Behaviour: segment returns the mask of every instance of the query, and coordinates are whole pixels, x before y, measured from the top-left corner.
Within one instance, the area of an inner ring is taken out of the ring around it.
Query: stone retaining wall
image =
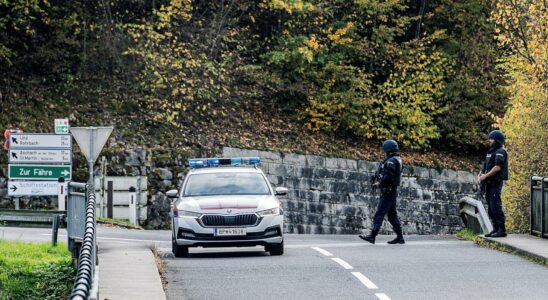
[[[281,198],[285,214],[285,231],[289,233],[329,233],[352,234],[371,227],[371,222],[378,203],[378,192],[371,189],[369,179],[377,169],[378,163],[374,162],[307,155],[289,154],[232,148],[224,148],[223,157],[258,156],[262,159],[261,167],[274,186],[283,186],[289,189],[288,195]],[[451,233],[461,228],[463,224],[458,214],[458,200],[465,196],[474,196],[476,187],[474,174],[465,171],[445,170],[439,171],[430,168],[407,166],[404,161],[404,168],[397,209],[406,234],[430,234]],[[382,232],[392,231],[386,220]]]

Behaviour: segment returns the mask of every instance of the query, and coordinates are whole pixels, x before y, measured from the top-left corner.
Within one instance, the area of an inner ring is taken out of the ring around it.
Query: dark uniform
[[[361,234],[359,237],[366,241],[374,244],[376,236],[380,230],[384,217],[387,216],[389,221],[397,235],[396,239],[388,242],[390,244],[404,244],[402,229],[397,213],[396,207],[398,187],[401,181],[402,163],[399,153],[399,149],[397,143],[391,139],[384,142],[383,147],[387,157],[380,165],[375,175],[375,179],[381,191],[380,200],[375,214],[373,220],[373,226],[370,234],[366,236]]]
[[[482,172],[484,174],[488,173],[494,166],[500,166],[501,170],[485,180],[485,196],[488,206],[488,214],[493,224],[494,230],[489,234],[492,235],[498,232],[504,235],[506,234],[505,225],[505,215],[502,207],[501,194],[504,180],[508,180],[508,155],[505,149],[503,148],[501,143],[497,142],[489,149],[483,165]]]
[[[392,154],[381,163],[379,167],[378,173],[380,177],[380,184],[381,194],[379,204],[373,220],[373,230],[378,232],[380,230],[385,215],[387,215],[388,220],[396,233],[401,232],[401,226],[396,209],[397,189],[401,182],[402,162],[398,154]]]

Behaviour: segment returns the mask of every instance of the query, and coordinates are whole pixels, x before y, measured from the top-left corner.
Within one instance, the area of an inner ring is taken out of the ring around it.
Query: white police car
[[[282,255],[284,251],[283,236],[283,212],[279,201],[275,196],[287,194],[287,188],[279,187],[274,190],[261,170],[257,167],[261,162],[257,156],[247,158],[214,158],[192,159],[187,162],[191,168],[185,179],[180,192],[172,190],[167,193],[169,197],[175,199],[172,206],[172,251],[176,257],[186,257],[189,253],[189,247],[204,247],[253,246],[262,245],[272,255]]]

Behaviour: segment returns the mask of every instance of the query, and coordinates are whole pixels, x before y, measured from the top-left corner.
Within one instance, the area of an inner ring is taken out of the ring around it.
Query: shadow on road
[[[190,253],[188,258],[177,258],[171,253],[165,255],[164,258],[169,259],[190,259],[213,258],[230,258],[253,257],[259,257],[270,256],[268,252],[262,251],[247,251],[243,251],[233,252],[221,252],[223,251],[215,252],[208,252]]]

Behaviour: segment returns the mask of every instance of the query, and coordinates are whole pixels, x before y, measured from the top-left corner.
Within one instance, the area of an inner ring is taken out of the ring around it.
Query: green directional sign
[[[71,165],[15,165],[9,164],[9,180],[18,179],[23,179],[46,180],[56,180],[61,177],[63,177],[67,180],[71,179]]]

